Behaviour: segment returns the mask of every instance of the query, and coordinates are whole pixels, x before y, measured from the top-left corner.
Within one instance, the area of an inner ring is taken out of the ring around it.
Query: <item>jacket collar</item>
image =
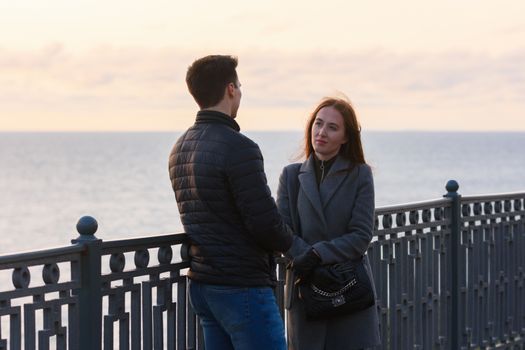
[[[239,132],[240,131],[240,127],[234,119],[228,115],[218,111],[210,110],[200,110],[197,114],[195,124],[202,124],[206,123],[221,124],[226,125]]]
[[[324,209],[328,204],[343,182],[349,175],[355,176],[355,171],[350,172],[346,171],[352,166],[350,161],[338,156],[330,168],[329,171],[324,180],[318,188],[315,175],[315,160],[312,153],[306,161],[302,163],[298,176],[301,187],[315,210],[324,223]]]
[[[349,176],[353,176],[357,173],[353,171],[349,172],[350,167],[352,163],[350,161],[338,156],[335,161],[333,165],[330,167],[329,171],[324,180],[319,187],[320,195],[323,208],[325,208],[339,188],[345,179]]]
[[[300,168],[298,177],[300,185],[304,193],[310,202],[315,211],[318,215],[323,224],[326,225],[319,191],[316,179],[315,172],[315,161],[312,153],[305,162],[303,162]]]

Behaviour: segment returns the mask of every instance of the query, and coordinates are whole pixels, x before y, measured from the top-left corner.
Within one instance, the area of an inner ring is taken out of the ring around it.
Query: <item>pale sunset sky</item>
[[[302,130],[306,116],[322,96],[343,93],[354,103],[364,130],[525,131],[525,0],[489,0],[305,1],[268,0],[264,1],[159,0],[151,1],[0,0],[0,131],[167,131],[184,129],[193,123],[197,106],[187,91],[184,79],[187,67],[194,59],[207,54],[231,54],[240,57],[238,70],[244,96],[237,119],[243,130]]]

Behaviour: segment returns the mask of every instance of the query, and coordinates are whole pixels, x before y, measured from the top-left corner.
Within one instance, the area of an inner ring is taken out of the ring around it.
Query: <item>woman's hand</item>
[[[313,269],[321,263],[321,259],[317,252],[312,248],[306,252],[296,257],[292,262],[291,266],[294,270],[297,277],[299,281],[307,281],[313,270]]]

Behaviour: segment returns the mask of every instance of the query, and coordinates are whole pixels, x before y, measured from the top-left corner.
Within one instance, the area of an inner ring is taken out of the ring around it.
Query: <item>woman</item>
[[[360,136],[360,128],[354,110],[348,101],[336,98],[325,98],[312,113],[308,121],[305,133],[305,161],[301,164],[291,164],[284,168],[280,178],[277,203],[282,216],[289,226],[295,229],[294,243],[286,255],[293,261],[287,277],[287,293],[289,349],[298,350],[317,350],[360,349],[372,347],[380,343],[378,314],[375,306],[351,314],[325,320],[308,320],[293,282],[299,279],[307,279],[312,270],[319,264],[332,264],[349,260],[357,260],[364,256],[364,265],[373,283],[370,265],[365,254],[373,236],[374,218],[374,189],[371,169],[365,162]]]

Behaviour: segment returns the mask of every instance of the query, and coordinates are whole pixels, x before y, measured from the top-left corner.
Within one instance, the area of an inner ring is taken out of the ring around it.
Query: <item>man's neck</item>
[[[224,104],[219,104],[214,106],[213,106],[203,109],[204,110],[217,111],[227,115],[231,117],[231,107]]]

